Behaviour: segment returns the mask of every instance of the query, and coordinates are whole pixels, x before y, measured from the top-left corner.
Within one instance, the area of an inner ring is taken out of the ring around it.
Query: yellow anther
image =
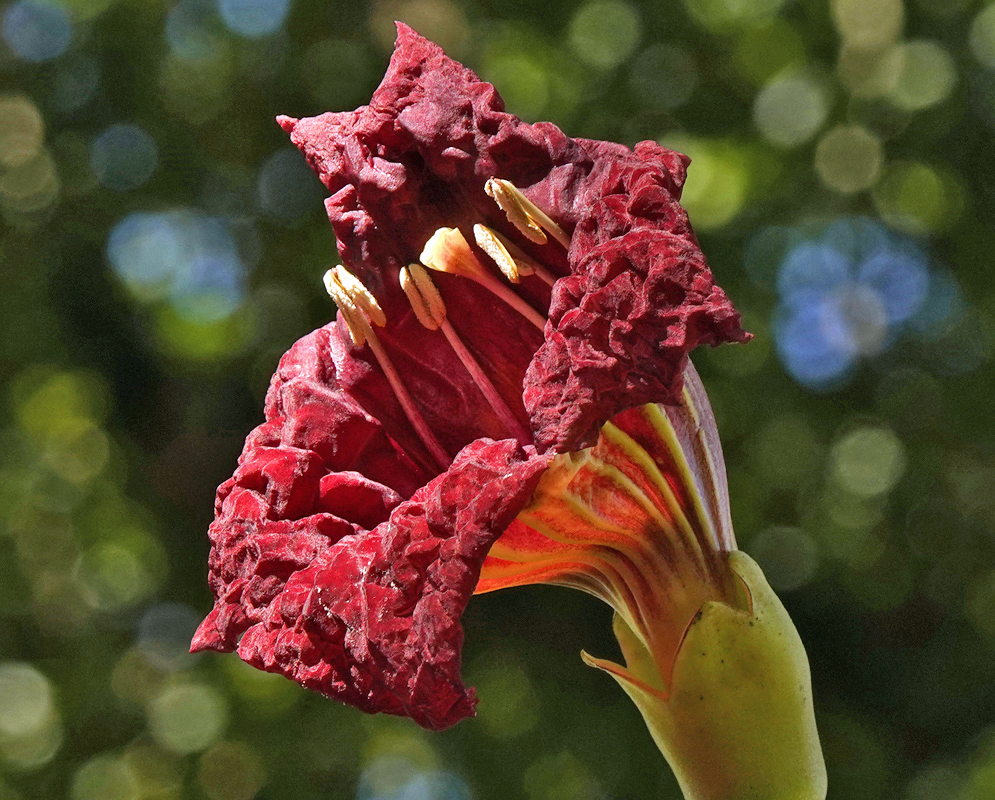
[[[543,244],[547,242],[546,232],[552,236],[566,248],[569,247],[570,239],[560,226],[526,197],[521,191],[507,180],[491,178],[485,183],[485,193],[494,200],[510,221],[523,236],[538,244]]]
[[[476,243],[495,263],[507,279],[513,283],[519,283],[521,274],[530,274],[531,270],[527,265],[519,264],[517,260],[512,254],[509,246],[511,243],[504,240],[495,231],[480,224],[475,224],[473,230]]]
[[[343,266],[339,265],[334,268],[335,278],[345,291],[351,298],[356,306],[365,312],[373,323],[383,328],[386,324],[386,317],[382,309],[374,296],[360,280]]]
[[[323,276],[323,282],[327,292],[339,310],[346,324],[353,342],[357,345],[363,345],[366,339],[364,328],[369,326],[363,324],[360,311],[352,299],[338,281],[332,269],[328,269]]]
[[[508,286],[491,274],[474,254],[462,233],[459,229],[444,227],[438,229],[427,242],[420,256],[421,264],[430,269],[472,279],[509,305],[525,317],[540,330],[544,330],[545,317],[534,309]]]
[[[473,253],[462,232],[456,228],[441,227],[437,230],[427,242],[420,256],[421,263],[429,269],[479,280],[487,276],[486,270]]]
[[[431,330],[437,330],[446,318],[446,308],[443,300],[430,276],[420,264],[413,263],[408,266],[401,268],[399,277],[401,287],[407,297],[418,320],[425,327]]]

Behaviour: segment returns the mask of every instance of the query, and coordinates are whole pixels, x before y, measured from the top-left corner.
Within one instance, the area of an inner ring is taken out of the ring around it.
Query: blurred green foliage
[[[17,0],[0,6],[0,365],[5,413],[0,431],[0,800],[114,800],[340,798],[399,800],[677,798],[677,788],[633,708],[607,677],[582,666],[577,653],[614,654],[607,609],[577,593],[540,586],[475,598],[466,616],[465,674],[481,691],[480,717],[433,736],[405,720],[365,717],[228,657],[186,654],[190,633],[210,606],[205,568],[214,487],[231,473],[243,437],[259,420],[267,379],[285,348],[333,314],[318,278],[336,256],[318,185],[272,120],[279,113],[303,116],[364,104],[383,73],[397,18],[406,21],[499,86],[511,110],[530,120],[551,119],[572,135],[619,140],[657,139],[694,157],[684,198],[711,264],[758,338],[697,357],[724,436],[739,541],[759,559],[797,622],[809,654],[834,799],[979,800],[995,797],[995,443],[991,355],[995,85],[995,6],[971,0],[608,0],[532,3],[517,0],[386,0],[369,4],[300,0]]]

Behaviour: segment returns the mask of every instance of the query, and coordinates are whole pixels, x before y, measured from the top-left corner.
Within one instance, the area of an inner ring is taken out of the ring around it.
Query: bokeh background
[[[262,393],[281,352],[333,313],[319,278],[335,257],[319,186],[272,119],[278,112],[302,116],[364,104],[387,64],[395,19],[405,20],[496,84],[512,110],[529,120],[551,119],[573,135],[633,142],[651,137],[694,157],[684,199],[714,270],[757,335],[753,343],[695,356],[715,406],[726,449],[737,534],[780,592],[808,645],[833,799],[986,800],[995,797],[995,469],[992,362],[995,159],[995,5],[968,0],[595,0],[583,3],[437,0],[361,3],[299,0],[6,0],[0,8],[0,403],[0,800],[292,799],[404,800],[678,798],[676,786],[632,706],[608,676],[582,666],[578,650],[613,656],[608,610],[581,594],[542,586],[475,598],[466,617],[465,673],[481,694],[479,718],[431,735],[405,720],[366,716],[246,667],[233,656],[186,654],[190,633],[210,606],[205,567],[214,487],[231,473],[245,433],[261,420]]]

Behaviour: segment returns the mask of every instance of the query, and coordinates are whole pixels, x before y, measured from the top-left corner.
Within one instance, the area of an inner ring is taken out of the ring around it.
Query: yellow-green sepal
[[[670,687],[662,685],[661,672],[642,641],[616,613],[614,629],[628,667],[583,655],[587,663],[609,672],[636,703],[657,745],[673,769],[687,800],[825,800],[827,789],[826,771],[815,723],[809,666],[804,647],[790,618],[755,562],[746,554],[736,551],[727,554],[729,567],[737,574],[748,592],[746,611],[721,602],[706,602],[689,625],[675,660]]]

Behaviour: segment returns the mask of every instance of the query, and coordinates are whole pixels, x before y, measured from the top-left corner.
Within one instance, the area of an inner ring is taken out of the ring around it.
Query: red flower
[[[217,603],[194,637],[193,649],[236,650],[245,661],[365,710],[407,715],[428,728],[443,728],[474,712],[474,696],[460,681],[461,617],[492,545],[527,506],[548,465],[559,455],[594,445],[605,422],[638,405],[680,402],[688,352],[697,345],[746,339],[728,298],[714,283],[678,200],[688,159],[648,141],[634,147],[568,137],[550,123],[527,124],[505,112],[495,89],[402,24],[389,71],[368,107],[301,120],[279,119],[331,192],[326,204],[344,265],[326,274],[326,286],[339,307],[338,320],[297,342],[281,361],[266,399],[266,422],[249,435],[235,475],[219,488],[211,535],[210,581]]]

